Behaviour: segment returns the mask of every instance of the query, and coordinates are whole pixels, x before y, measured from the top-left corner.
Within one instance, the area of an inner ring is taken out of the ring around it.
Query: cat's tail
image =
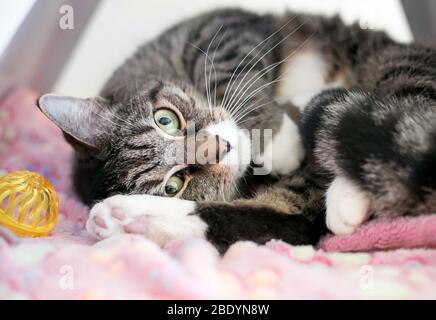
[[[341,89],[332,89],[324,92],[313,99],[306,109],[301,126],[303,139],[308,150],[318,165],[337,182],[336,187],[349,185],[361,192],[356,202],[349,204],[357,206],[367,202],[373,215],[396,216],[436,213],[436,103],[428,99],[412,96],[395,96],[376,98],[364,92]]]

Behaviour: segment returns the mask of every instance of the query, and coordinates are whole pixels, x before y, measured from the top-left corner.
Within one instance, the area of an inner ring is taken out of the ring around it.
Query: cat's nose
[[[223,139],[218,135],[214,135],[216,136],[212,136],[208,139],[209,141],[206,153],[207,157],[207,163],[209,164],[213,164],[218,162],[222,160],[227,153],[231,150],[231,146],[229,142],[227,140]]]
[[[230,143],[226,140],[221,138],[217,135],[215,137],[217,141],[217,152],[219,156],[219,160],[221,160],[231,149],[232,148]]]
[[[197,140],[196,157],[196,164],[213,164],[217,163],[222,160],[225,156],[232,148],[231,144],[226,140],[217,135],[207,135]]]

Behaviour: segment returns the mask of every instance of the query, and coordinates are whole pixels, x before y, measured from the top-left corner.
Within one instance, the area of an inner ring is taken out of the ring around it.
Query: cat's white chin
[[[230,143],[231,147],[230,151],[220,160],[219,165],[225,166],[230,169],[235,178],[241,177],[247,169],[251,160],[251,142],[248,133],[238,127],[236,123],[232,120],[226,120],[216,124],[211,125],[204,130],[213,135],[217,135],[221,138],[224,139]]]

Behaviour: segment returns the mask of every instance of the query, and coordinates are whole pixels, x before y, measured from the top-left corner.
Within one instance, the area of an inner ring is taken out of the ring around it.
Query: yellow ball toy
[[[57,220],[59,204],[58,197],[54,188],[49,181],[42,176],[36,173],[28,171],[16,171],[0,177],[0,224],[6,226],[20,236],[40,236],[45,235],[54,228]]]

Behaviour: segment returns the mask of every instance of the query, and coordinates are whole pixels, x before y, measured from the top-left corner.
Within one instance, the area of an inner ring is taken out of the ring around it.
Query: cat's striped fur
[[[39,100],[39,108],[64,130],[67,138],[77,150],[76,179],[78,193],[90,204],[108,198],[93,207],[87,229],[97,237],[104,238],[123,232],[140,233],[161,244],[170,240],[203,235],[223,251],[237,240],[251,240],[261,243],[276,238],[295,244],[315,244],[326,231],[326,211],[328,227],[335,233],[349,233],[371,216],[433,213],[436,208],[436,172],[433,167],[436,159],[436,55],[434,50],[414,44],[406,45],[396,43],[384,33],[359,29],[357,25],[345,26],[339,18],[326,18],[289,13],[283,16],[259,15],[231,8],[208,13],[181,23],[142,47],[115,72],[102,91],[102,99],[84,100],[47,95]],[[196,131],[204,129],[236,145],[247,145],[238,129],[272,129],[272,141],[252,157],[266,161],[266,150],[272,150],[272,174],[265,176],[252,175],[254,164],[236,171],[220,164],[182,166],[165,162],[165,151],[184,141],[162,135],[153,123],[153,114],[161,105],[178,111],[186,121],[196,121]],[[174,171],[177,167],[189,181],[175,199],[165,198],[162,185]],[[290,134],[300,117],[295,107],[303,111],[301,133],[307,156],[298,170],[304,154],[298,132]]]

